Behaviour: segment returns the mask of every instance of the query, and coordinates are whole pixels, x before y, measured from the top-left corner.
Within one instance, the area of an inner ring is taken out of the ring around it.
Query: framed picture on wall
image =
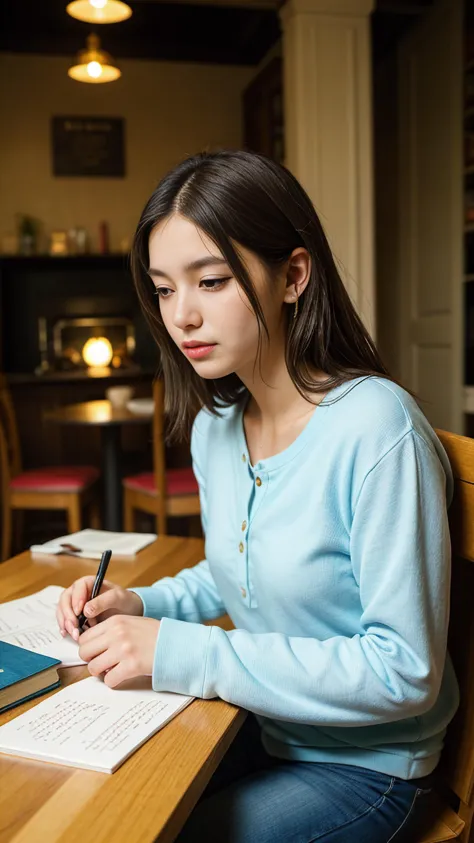
[[[52,167],[54,176],[78,176],[125,177],[125,137],[124,118],[117,117],[77,116],[54,116],[51,120]]]

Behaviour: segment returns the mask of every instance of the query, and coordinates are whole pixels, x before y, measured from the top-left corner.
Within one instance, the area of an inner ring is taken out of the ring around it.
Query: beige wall
[[[82,226],[90,231],[93,249],[97,242],[98,222],[108,220],[112,250],[118,249],[122,237],[131,236],[143,206],[161,176],[183,157],[207,147],[224,146],[237,147],[242,144],[241,93],[255,73],[255,68],[130,60],[121,62],[123,76],[119,81],[105,85],[89,85],[73,81],[66,75],[69,62],[66,58],[25,55],[0,54],[0,239],[6,232],[15,230],[15,213],[20,212],[30,214],[42,220],[46,234],[51,230]],[[126,178],[69,178],[52,176],[50,141],[50,116],[68,114],[124,117],[126,121]]]
[[[377,336],[379,352],[391,375],[401,378],[401,334],[400,330],[401,308],[400,260],[399,251],[400,225],[400,193],[399,189],[400,171],[399,163],[398,84],[398,55],[395,50],[377,65],[374,77],[374,113],[375,189],[376,265]]]

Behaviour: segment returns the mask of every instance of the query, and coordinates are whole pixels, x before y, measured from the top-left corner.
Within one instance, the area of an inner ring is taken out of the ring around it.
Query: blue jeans
[[[408,781],[364,768],[336,763],[287,762],[268,755],[260,741],[260,728],[254,716],[250,714],[174,843],[316,843],[413,843],[417,818],[423,806],[423,796],[431,790],[432,776]]]

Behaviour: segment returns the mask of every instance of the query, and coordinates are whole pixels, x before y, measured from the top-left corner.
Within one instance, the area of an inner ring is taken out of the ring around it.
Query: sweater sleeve
[[[419,715],[431,708],[438,696],[446,655],[450,577],[450,542],[447,516],[445,472],[435,451],[411,428],[366,474],[354,508],[350,539],[351,563],[360,594],[361,610],[360,630],[351,637],[338,636],[322,640],[284,635],[278,632],[253,634],[241,629],[229,631],[165,618],[161,625],[155,652],[153,688],[208,698],[219,697],[261,715],[294,722],[340,726],[365,726]]]
[[[142,599],[144,616],[159,619],[166,617],[188,622],[196,622],[215,619],[227,612],[218,592],[207,561],[203,560],[193,567],[184,569],[174,577],[165,577],[157,581],[150,587],[130,588]],[[199,485],[201,516],[204,536],[206,532],[207,517],[205,481],[202,466],[204,462],[202,451],[206,443],[206,438],[201,435],[196,436],[196,426],[199,416],[193,427],[191,443],[193,470]]]

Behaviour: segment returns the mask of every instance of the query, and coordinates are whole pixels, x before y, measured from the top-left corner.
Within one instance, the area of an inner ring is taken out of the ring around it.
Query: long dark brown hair
[[[233,405],[249,393],[235,373],[216,379],[201,379],[171,339],[163,324],[152,281],[149,275],[149,237],[155,226],[166,217],[178,213],[199,227],[218,247],[246,295],[257,318],[260,340],[263,332],[268,336],[268,330],[254,285],[233,243],[247,248],[259,258],[269,275],[284,264],[295,248],[304,247],[311,257],[311,278],[299,301],[298,319],[289,318],[293,308],[288,307],[286,355],[288,371],[299,392],[307,398],[364,375],[382,375],[391,379],[368,333],[353,306],[340,276],[320,221],[308,196],[294,176],[284,167],[263,156],[245,151],[222,150],[197,154],[183,161],[163,178],[144,208],[134,238],[131,255],[132,273],[142,309],[161,353],[161,364],[166,385],[166,404],[170,440],[186,435],[198,410],[204,406],[215,413],[220,405]],[[315,382],[311,373],[316,369],[328,374],[325,382]]]

